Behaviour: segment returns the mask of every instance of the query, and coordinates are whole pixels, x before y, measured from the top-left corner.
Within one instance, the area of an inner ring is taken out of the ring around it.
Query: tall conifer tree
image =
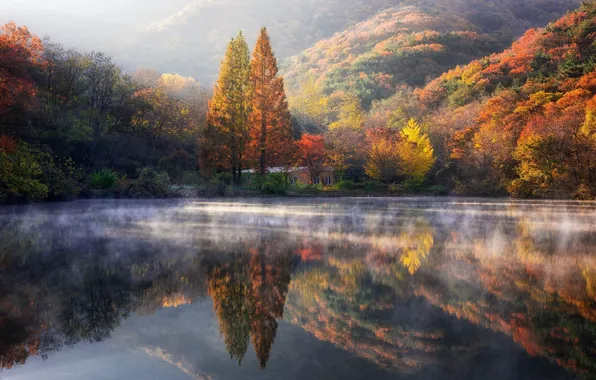
[[[278,77],[277,62],[271,47],[270,39],[266,27],[262,29],[252,56],[250,79],[252,88],[251,111],[249,119],[250,125],[251,146],[250,153],[253,165],[258,171],[260,175],[264,175],[269,167],[277,165],[288,165],[293,148],[290,115],[282,77]]]
[[[231,170],[235,184],[241,184],[241,175],[246,159],[245,155],[250,136],[248,120],[250,111],[251,88],[250,83],[250,57],[248,47],[241,31],[238,36],[230,41],[227,51],[221,66],[219,78],[214,88],[214,95],[210,101],[207,120],[211,144],[220,144],[219,149],[215,149],[218,153],[214,158],[219,166]]]

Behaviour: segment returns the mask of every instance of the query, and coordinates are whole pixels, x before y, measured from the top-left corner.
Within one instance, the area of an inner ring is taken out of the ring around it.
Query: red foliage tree
[[[43,51],[43,46],[41,40],[37,37],[31,34],[26,27],[18,27],[12,22],[5,25],[0,28],[0,117],[4,116],[18,105],[26,105],[36,93],[36,87],[31,75],[32,68],[41,66],[41,55]]]
[[[326,162],[326,152],[324,138],[319,135],[304,134],[300,140],[296,142],[297,150],[297,155],[296,164],[308,168],[311,183],[313,182],[313,178]]]

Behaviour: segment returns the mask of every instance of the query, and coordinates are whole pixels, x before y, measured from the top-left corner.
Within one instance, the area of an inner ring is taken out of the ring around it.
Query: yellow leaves
[[[434,239],[431,233],[427,233],[415,234],[416,235],[408,234],[404,237],[411,239],[411,245],[404,250],[401,255],[400,261],[410,274],[414,274],[418,271],[422,264],[422,263],[427,257],[434,244]]]
[[[582,266],[582,275],[585,281],[586,285],[586,292],[589,297],[596,299],[596,269],[587,262]]]
[[[329,129],[332,130],[339,128],[361,129],[365,120],[365,114],[358,97],[352,93],[347,93],[340,97],[339,113],[338,120],[335,122],[329,125]]]
[[[166,73],[161,75],[157,81],[157,87],[163,90],[167,95],[175,96],[180,98],[184,98],[190,95],[194,91],[199,90],[199,85],[194,78],[190,77],[184,77],[177,74],[172,74]]]
[[[371,144],[365,169],[367,174],[373,178],[388,183],[398,176],[403,176],[417,181],[422,182],[428,172],[435,163],[434,150],[428,136],[422,133],[421,127],[413,118],[408,123],[399,134],[397,139],[393,136],[386,134],[370,134],[369,139]]]
[[[395,143],[382,137],[375,137],[369,150],[367,161],[365,167],[366,174],[372,178],[387,183],[391,182],[396,176],[398,172],[399,159]]]
[[[523,114],[527,114],[535,111],[539,108],[551,102],[555,99],[561,95],[544,91],[540,91],[530,95],[530,96],[528,101],[524,102],[519,106],[515,109],[514,113]]]
[[[580,129],[580,133],[581,133],[585,136],[595,136],[596,130],[596,96],[586,103],[585,114],[585,120]]]
[[[475,84],[478,80],[480,71],[481,72],[483,68],[482,62],[478,61],[474,61],[464,68],[466,69],[461,71],[461,79],[467,86],[471,86]]]
[[[327,116],[329,100],[325,95],[315,77],[311,75],[301,83],[299,90],[289,96],[288,101],[291,112],[302,122],[307,123],[312,123],[316,125],[325,125]]]
[[[416,180],[422,181],[435,162],[434,151],[428,135],[422,133],[421,126],[412,118],[400,133],[402,140],[398,145],[398,155],[402,162],[401,174]]]

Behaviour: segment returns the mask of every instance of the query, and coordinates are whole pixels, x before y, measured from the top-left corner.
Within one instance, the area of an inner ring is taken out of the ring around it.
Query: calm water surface
[[[91,201],[0,209],[0,379],[160,379],[342,379],[596,379],[596,203],[560,202],[517,202],[471,199],[342,199],[210,201]]]

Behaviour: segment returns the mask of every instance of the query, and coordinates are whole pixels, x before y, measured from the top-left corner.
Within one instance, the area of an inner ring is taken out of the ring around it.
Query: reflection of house
[[[330,185],[335,183],[334,172],[332,167],[323,167],[318,170],[311,173],[307,167],[296,167],[292,168],[276,167],[268,168],[268,173],[282,173],[287,175],[289,183],[294,184],[315,184]],[[251,169],[249,170],[244,170],[243,173],[250,174],[256,173]]]

